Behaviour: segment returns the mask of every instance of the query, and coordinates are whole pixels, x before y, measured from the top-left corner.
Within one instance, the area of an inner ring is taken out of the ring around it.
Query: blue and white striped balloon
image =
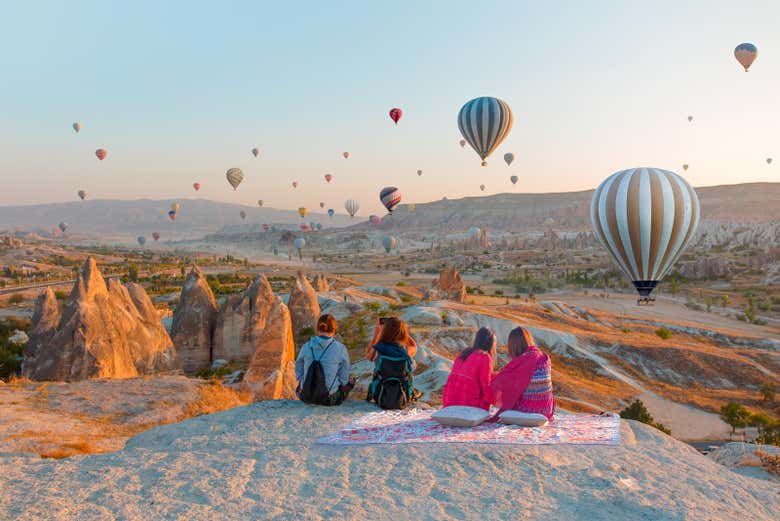
[[[482,160],[482,166],[487,166],[486,158],[497,148],[510,132],[513,124],[513,114],[508,104],[500,99],[489,97],[480,97],[467,102],[460,110],[458,117],[458,124],[461,134],[478,154]]]

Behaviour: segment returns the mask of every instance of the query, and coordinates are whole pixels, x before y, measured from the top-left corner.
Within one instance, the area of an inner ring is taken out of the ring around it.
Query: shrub
[[[398,281],[395,286],[402,287],[409,285],[404,281]]]
[[[720,418],[726,423],[732,427],[731,435],[733,436],[737,428],[744,428],[748,426],[748,423],[751,417],[751,413],[742,405],[734,402],[731,402],[722,406],[720,410]]]
[[[671,435],[671,430],[667,428],[662,424],[654,421],[654,419],[641,401],[637,399],[630,405],[620,412],[620,417],[624,419],[632,419],[651,426],[663,432],[668,435]]]
[[[54,293],[56,300],[60,301],[64,301],[68,298],[69,294],[67,291],[61,290],[55,290]]]
[[[655,334],[660,338],[664,340],[666,340],[672,337],[672,331],[665,327],[661,327],[655,331]]]
[[[763,467],[770,473],[780,476],[780,454],[771,454],[765,451],[758,450],[754,453],[759,457]]]
[[[766,382],[762,384],[759,390],[762,396],[763,401],[768,402],[773,402],[775,399],[776,389],[776,385],[772,382]]]
[[[9,303],[12,305],[17,305],[23,302],[24,298],[22,294],[18,293],[16,293],[11,295],[9,299]]]

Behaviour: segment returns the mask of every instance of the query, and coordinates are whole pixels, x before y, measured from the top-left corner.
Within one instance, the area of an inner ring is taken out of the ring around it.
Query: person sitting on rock
[[[411,359],[414,359],[418,348],[417,344],[413,337],[409,334],[407,323],[396,317],[382,317],[378,319],[372,339],[367,348],[366,353],[366,358],[371,361],[375,361],[377,357],[377,353],[374,347],[380,340],[383,335],[383,328],[387,326],[395,332],[399,332],[403,330],[399,337],[400,345],[406,352]]]
[[[302,346],[295,364],[295,371],[298,384],[297,393],[303,402],[325,405],[339,405],[347,398],[355,383],[355,379],[350,377],[350,358],[345,345],[334,338],[337,328],[336,318],[329,314],[323,314],[317,321],[317,334]],[[321,373],[316,366],[311,365],[316,361],[321,367]]]
[[[501,371],[494,376],[491,385],[495,399],[494,403],[499,409],[498,414],[506,410],[513,410],[521,412],[542,414],[551,420],[555,406],[551,376],[551,358],[536,347],[531,333],[523,327],[517,327],[510,332],[507,343],[507,347],[511,360]]]
[[[409,333],[407,323],[396,317],[383,317],[378,321],[372,341],[367,350],[366,355],[367,359],[375,362],[374,375],[367,394],[367,401],[376,401],[379,406],[384,409],[403,409],[410,403],[418,399],[423,394],[414,388],[412,372],[415,366],[413,358],[417,350],[417,344]]]
[[[476,407],[488,410],[493,402],[493,394],[491,386],[492,375],[496,353],[497,338],[493,331],[483,326],[476,333],[472,347],[467,348],[460,352],[454,362],[452,370],[443,389],[442,402],[443,407],[454,406],[467,406]]]

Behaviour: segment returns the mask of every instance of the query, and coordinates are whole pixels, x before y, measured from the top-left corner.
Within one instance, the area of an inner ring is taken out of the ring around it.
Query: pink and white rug
[[[411,409],[403,411],[380,411],[360,417],[338,432],[319,438],[316,443],[334,445],[395,444],[428,443],[475,443],[521,445],[558,444],[618,445],[620,441],[619,429],[620,419],[617,415],[593,415],[563,414],[557,415],[545,427],[523,427],[492,423],[467,428],[444,426],[431,419],[432,410]]]

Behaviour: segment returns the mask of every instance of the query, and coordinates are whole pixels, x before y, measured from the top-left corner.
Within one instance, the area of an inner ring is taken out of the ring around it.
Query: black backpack
[[[408,358],[398,358],[379,355],[376,362],[375,371],[368,392],[367,401],[375,401],[383,409],[404,409],[412,401],[413,387],[410,364]]]
[[[321,361],[327,351],[334,341],[332,338],[330,342],[324,349],[319,359],[314,358],[313,347],[310,347],[313,359],[309,366],[302,385],[299,396],[302,401],[309,404],[330,405],[329,387],[326,382],[323,368]]]

